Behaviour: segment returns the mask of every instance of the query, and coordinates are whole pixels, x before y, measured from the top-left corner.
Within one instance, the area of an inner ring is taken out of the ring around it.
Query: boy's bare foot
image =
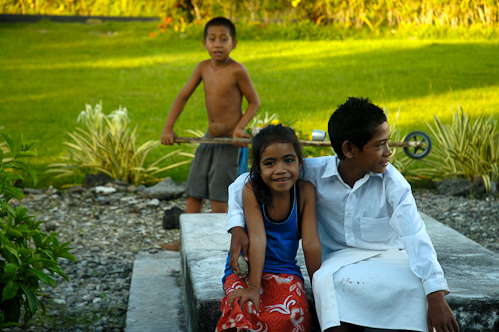
[[[180,246],[180,242],[178,239],[177,241],[171,242],[167,244],[168,243],[160,243],[159,246],[160,246],[166,250],[173,251],[179,251]]]

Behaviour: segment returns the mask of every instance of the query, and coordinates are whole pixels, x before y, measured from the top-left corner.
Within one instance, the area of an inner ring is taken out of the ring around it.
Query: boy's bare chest
[[[232,71],[228,70],[222,70],[216,71],[212,70],[205,74],[202,78],[205,92],[214,93],[232,93],[238,89],[237,81]]]

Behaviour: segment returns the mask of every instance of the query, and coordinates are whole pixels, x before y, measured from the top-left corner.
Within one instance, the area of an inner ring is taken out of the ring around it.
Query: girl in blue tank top
[[[243,206],[249,240],[249,276],[240,276],[231,270],[227,261],[223,282],[226,295],[222,301],[222,316],[217,325],[217,331],[255,330],[264,331],[311,331],[311,318],[300,268],[296,263],[296,256],[301,238],[308,273],[311,281],[321,262],[321,247],[317,227],[315,199],[315,188],[308,182],[298,180],[303,158],[300,143],[292,129],[281,125],[270,125],[259,132],[253,139],[252,151],[253,163],[250,175],[250,180],[242,190]]]

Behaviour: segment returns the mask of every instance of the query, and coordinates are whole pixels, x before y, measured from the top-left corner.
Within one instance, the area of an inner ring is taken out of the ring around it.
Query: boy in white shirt
[[[309,158],[304,160],[302,179],[310,182],[316,187],[318,226],[322,247],[322,267],[314,274],[313,289],[319,322],[323,331],[356,331],[364,327],[397,330],[458,332],[459,328],[454,316],[444,298],[449,292],[442,268],[438,262],[434,248],[419,214],[408,182],[389,162],[391,151],[388,146],[390,131],[386,117],[382,110],[367,99],[351,97],[333,113],[328,124],[328,130],[333,148],[337,154],[332,157]],[[228,228],[232,235],[231,246],[231,268],[237,271],[237,258],[240,252],[247,258],[247,236],[243,229],[244,217],[241,206],[241,190],[247,176],[243,174],[229,187],[229,203]]]

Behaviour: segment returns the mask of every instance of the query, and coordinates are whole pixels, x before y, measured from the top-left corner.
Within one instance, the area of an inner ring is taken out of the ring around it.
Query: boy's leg
[[[214,213],[227,213],[228,209],[227,207],[227,203],[228,202],[211,200],[211,212]]]
[[[200,213],[202,208],[202,200],[197,198],[191,197],[187,197],[186,200],[186,204],[185,213]],[[173,242],[167,243],[160,243],[159,245],[166,250],[173,251],[179,251],[180,245],[180,241],[178,240]]]
[[[201,213],[203,203],[201,199],[190,196],[186,198],[186,204],[185,213]]]

